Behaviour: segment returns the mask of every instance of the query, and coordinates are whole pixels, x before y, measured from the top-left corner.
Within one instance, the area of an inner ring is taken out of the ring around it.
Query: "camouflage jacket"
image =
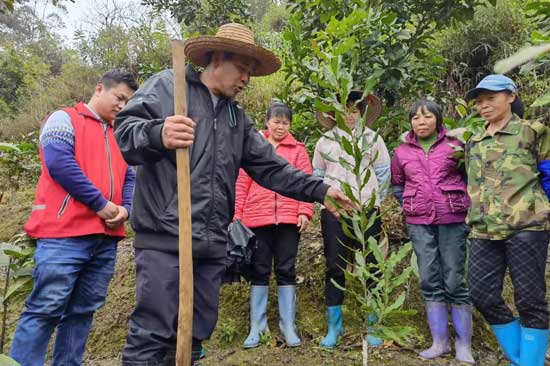
[[[529,122],[514,115],[507,125],[493,135],[485,130],[472,136],[466,144],[466,165],[468,180],[468,193],[471,199],[471,206],[468,213],[467,222],[471,228],[471,237],[494,240],[503,240],[519,230],[543,231],[550,229],[550,205],[539,180],[538,162],[550,159],[550,132],[541,122]]]

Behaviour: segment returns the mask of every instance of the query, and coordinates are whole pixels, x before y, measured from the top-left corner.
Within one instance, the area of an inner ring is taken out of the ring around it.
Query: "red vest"
[[[122,205],[122,191],[128,166],[123,157],[114,136],[113,129],[109,124],[105,132],[103,125],[97,118],[83,103],[79,103],[75,107],[62,109],[70,116],[74,131],[74,145],[76,161],[83,171],[84,175],[100,190],[105,198],[118,205]],[[37,187],[36,196],[30,217],[25,226],[27,234],[35,238],[58,238],[97,234],[124,237],[125,233],[124,224],[114,230],[108,229],[101,218],[90,208],[72,197],[56,182],[51,177],[45,164],[41,145],[39,149],[41,161],[42,170]]]

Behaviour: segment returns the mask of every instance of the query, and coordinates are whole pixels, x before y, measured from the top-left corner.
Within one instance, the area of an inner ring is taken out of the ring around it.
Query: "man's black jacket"
[[[234,214],[235,184],[241,166],[258,184],[282,194],[299,200],[322,202],[328,188],[321,180],[299,171],[275,153],[271,145],[256,129],[242,108],[230,98],[220,98],[214,111],[211,93],[200,80],[200,75],[189,66],[186,70],[188,106],[188,115],[196,124],[195,139],[190,151],[193,251],[193,257],[221,258],[226,256],[227,228]],[[166,70],[155,75],[146,81],[116,118],[115,133],[120,148],[128,164],[138,166],[136,184],[131,216],[131,224],[136,233],[135,247],[174,252],[178,250],[178,223],[176,166],[175,151],[166,149],[162,143],[161,132],[165,118],[174,114],[172,70]]]

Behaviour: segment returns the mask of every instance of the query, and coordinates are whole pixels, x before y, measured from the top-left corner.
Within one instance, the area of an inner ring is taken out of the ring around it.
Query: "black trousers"
[[[342,229],[341,223],[328,210],[324,209],[321,212],[321,224],[324,246],[324,253],[326,262],[325,281],[325,301],[327,306],[331,306],[342,305],[344,298],[344,292],[336,287],[332,282],[333,279],[341,286],[345,288],[345,278],[344,271],[350,259],[353,249],[357,249],[361,247],[360,243],[347,237]],[[365,234],[365,238],[372,236],[378,239],[382,231],[381,222],[378,210],[374,210],[370,215],[375,214],[377,218],[374,223]],[[376,260],[372,254],[367,257],[367,262],[373,263]]]
[[[474,304],[491,325],[508,323],[514,320],[512,312],[505,303],[502,296],[503,280],[508,267],[514,288],[514,296],[515,304],[520,316],[520,321],[523,326],[529,328],[548,329],[549,321],[548,305],[546,299],[545,267],[550,236],[548,232],[526,231],[521,231],[504,240],[492,240],[472,239],[469,270],[470,276],[470,294]]]
[[[178,254],[146,249],[135,249],[136,271],[136,302],[135,309],[130,318],[128,332],[123,352],[123,364],[128,366],[153,364],[158,360],[162,360],[166,354],[174,351],[176,347],[179,297],[179,267]],[[220,290],[223,275],[226,269],[225,258],[215,259],[201,259],[193,258],[194,287],[193,336],[194,340],[204,340],[209,338],[213,331],[217,321]]]
[[[297,226],[293,224],[278,224],[252,228],[257,238],[257,246],[253,250],[251,276],[251,284],[254,285],[264,286],[269,285],[269,280],[272,268],[274,262],[276,280],[279,286],[292,285],[296,285],[296,274],[295,267],[296,259],[300,237]]]

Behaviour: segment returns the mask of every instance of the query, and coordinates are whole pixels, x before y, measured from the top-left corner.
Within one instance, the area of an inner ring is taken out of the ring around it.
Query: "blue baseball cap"
[[[466,96],[466,100],[470,100],[476,98],[480,92],[485,90],[497,92],[504,91],[506,90],[517,94],[518,89],[516,85],[513,80],[503,75],[499,74],[493,74],[487,76],[480,81],[475,88],[467,92]]]

